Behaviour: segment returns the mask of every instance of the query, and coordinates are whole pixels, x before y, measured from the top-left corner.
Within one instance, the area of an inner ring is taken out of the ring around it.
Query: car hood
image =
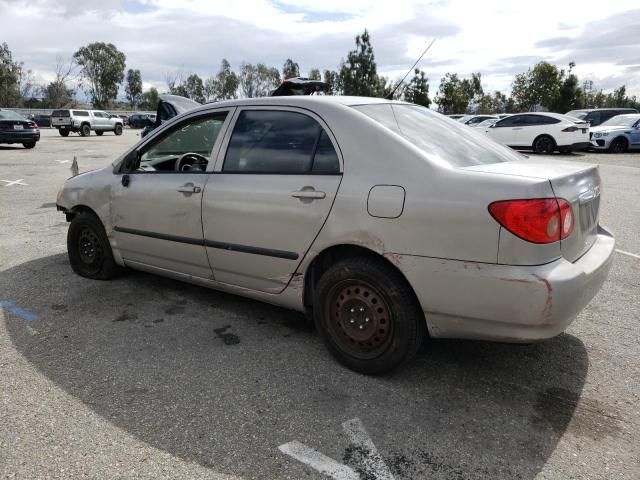
[[[627,130],[631,129],[631,127],[625,126],[616,126],[610,125],[612,126],[601,126],[591,127],[590,130],[591,133],[604,132],[610,132]]]

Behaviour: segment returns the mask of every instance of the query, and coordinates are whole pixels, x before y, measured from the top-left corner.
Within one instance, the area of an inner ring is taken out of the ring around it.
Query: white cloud
[[[44,82],[52,77],[57,53],[69,58],[80,46],[96,41],[112,42],[127,55],[128,67],[141,69],[145,84],[163,87],[166,74],[180,69],[206,76],[215,73],[222,58],[227,58],[236,70],[242,61],[261,62],[280,67],[288,56],[301,64],[303,74],[314,68],[334,68],[354,45],[354,37],[366,27],[370,31],[380,73],[397,77],[402,76],[431,39],[438,39],[421,65],[429,76],[432,91],[436,90],[440,77],[449,70],[464,75],[480,71],[486,89],[508,91],[514,74],[543,59],[562,64],[575,59],[578,75],[593,79],[598,87],[609,88],[625,83],[629,92],[640,95],[640,75],[631,60],[638,60],[639,39],[632,36],[624,47],[616,33],[625,20],[637,26],[636,0],[611,1],[604,10],[576,7],[576,3],[545,0],[525,3],[508,0],[473,2],[457,0],[374,2],[367,0],[271,0],[222,0],[213,2],[206,0],[121,0],[117,1],[85,0],[80,9],[76,0],[31,0],[27,9],[22,1],[0,0],[0,40],[8,43],[16,59],[24,61]],[[600,38],[600,44],[586,41]]]

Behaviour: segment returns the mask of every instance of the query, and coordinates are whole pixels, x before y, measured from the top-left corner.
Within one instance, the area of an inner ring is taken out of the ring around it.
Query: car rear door
[[[222,138],[220,134],[227,127],[231,110],[216,110],[215,112],[203,113],[186,118],[169,128],[160,132],[126,157],[112,187],[112,205],[111,218],[117,247],[126,262],[140,266],[150,266],[195,277],[211,279],[212,275],[203,240],[201,213],[202,196],[208,181],[217,149]]]
[[[250,107],[237,111],[234,129],[228,132],[216,165],[216,172],[212,177],[203,196],[203,230],[209,258],[217,281],[265,292],[278,293],[285,288],[328,216],[341,180],[341,163],[336,143],[327,126],[321,119],[308,111],[291,108],[271,107]]]
[[[512,146],[516,146],[516,132],[522,128],[521,121],[521,115],[512,115],[497,122],[493,126],[486,129],[486,133],[494,140],[505,145]]]

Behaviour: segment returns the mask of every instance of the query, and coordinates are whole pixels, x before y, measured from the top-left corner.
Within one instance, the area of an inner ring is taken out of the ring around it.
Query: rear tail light
[[[580,130],[580,128],[574,126],[570,126],[570,127],[565,128],[561,131],[564,132],[574,132]]]
[[[29,122],[28,121],[27,126],[29,129],[33,129],[37,128],[37,124],[34,122]]]
[[[0,129],[7,129],[11,127],[8,124],[4,123],[0,123]]]
[[[565,199],[545,198],[539,199],[507,200],[494,202],[489,205],[488,209],[493,218],[506,229],[518,237],[530,242],[541,244],[552,243],[569,237],[573,231],[574,225],[574,219],[571,206]]]

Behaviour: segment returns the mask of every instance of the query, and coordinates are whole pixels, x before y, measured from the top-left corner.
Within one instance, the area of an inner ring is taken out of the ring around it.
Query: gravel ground
[[[69,175],[70,161],[77,155],[80,171],[104,166],[139,138],[128,128],[123,136],[58,137],[56,130],[43,130],[43,138],[34,150],[0,145],[0,180],[20,180],[27,186],[0,181],[0,300],[28,311],[16,311],[5,302],[0,312],[0,478],[166,478],[321,479],[325,476],[280,452],[279,445],[296,440],[358,470],[364,450],[350,443],[341,424],[358,417],[396,479],[640,479],[640,336],[636,322],[640,313],[640,259],[619,253],[605,287],[564,334],[540,344],[525,346],[459,341],[429,341],[414,363],[396,373],[379,379],[358,375],[336,364],[298,313],[134,271],[112,282],[93,282],[73,275],[66,257],[66,222],[54,205],[57,188]],[[615,231],[620,250],[640,255],[640,154],[572,154],[553,157],[600,164],[604,183],[601,222]],[[375,478],[364,467],[360,478]]]

